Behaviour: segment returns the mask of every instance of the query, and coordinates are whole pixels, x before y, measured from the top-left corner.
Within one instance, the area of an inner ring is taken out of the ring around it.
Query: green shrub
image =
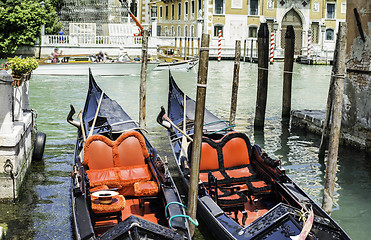
[[[15,57],[13,58],[8,59],[9,67],[12,71],[12,74],[18,76],[22,76],[25,74],[30,72],[38,67],[38,63],[35,57],[30,58],[30,57],[25,58]]]

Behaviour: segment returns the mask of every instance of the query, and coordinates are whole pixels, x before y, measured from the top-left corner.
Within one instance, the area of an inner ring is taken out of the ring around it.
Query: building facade
[[[151,12],[151,30],[153,35],[162,36],[200,37],[202,32],[210,34],[212,38],[212,44],[217,41],[219,29],[222,31],[222,37],[225,46],[233,46],[236,40],[245,40],[249,41],[256,40],[257,36],[257,31],[261,22],[267,22],[270,32],[275,34],[275,47],[277,55],[282,55],[284,47],[284,37],[287,25],[293,25],[295,32],[295,55],[307,54],[308,48],[308,38],[311,39],[310,43],[311,55],[324,54],[327,52],[332,52],[335,46],[336,35],[339,21],[345,21],[346,9],[346,0],[227,0],[163,0],[161,1],[152,1],[149,8]]]

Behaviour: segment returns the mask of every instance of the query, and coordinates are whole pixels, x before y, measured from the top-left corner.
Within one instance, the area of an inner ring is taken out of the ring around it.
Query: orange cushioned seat
[[[143,165],[139,165],[123,167],[119,167],[118,170],[118,175],[120,179],[122,186],[128,186],[134,184],[135,182],[142,181],[147,181],[151,179],[151,174],[148,168],[148,165],[144,164]]]
[[[134,183],[139,182],[145,182],[152,179],[152,175],[146,160],[149,156],[144,137],[138,131],[130,131],[122,134],[114,141],[113,141],[102,135],[94,135],[88,138],[84,147],[84,159],[83,164],[88,166],[87,174],[90,182],[91,187],[96,187],[102,185],[106,185],[110,188],[119,188],[120,195],[129,196],[134,196]]]
[[[134,190],[135,196],[153,196],[157,195],[159,190],[157,184],[153,181],[148,181],[144,182],[136,182],[134,185]]]
[[[107,169],[87,170],[86,172],[89,179],[90,185],[92,187],[97,187],[101,185],[106,185],[111,188],[114,187],[120,188],[121,184],[118,173],[116,168],[109,168]]]
[[[149,158],[149,154],[146,147],[144,137],[139,133],[135,131],[131,131],[123,134],[114,142],[117,147],[117,151],[118,155],[114,160],[115,162],[115,166],[120,167],[139,165],[145,164],[145,158]]]
[[[220,144],[221,149],[222,153],[225,172],[232,183],[244,182],[255,175],[251,167],[250,160],[251,146],[247,136],[241,133],[236,132],[232,132],[223,137]]]
[[[260,180],[256,181],[248,181],[247,184],[248,188],[252,195],[258,196],[260,195],[269,194],[271,191],[271,186],[268,184],[263,180]]]
[[[125,207],[126,202],[124,197],[122,195],[112,196],[112,203],[110,204],[101,204],[99,203],[99,199],[96,197],[92,197],[92,210],[97,214],[109,213],[122,211]]]
[[[88,166],[90,170],[100,169],[113,168],[114,166],[114,162],[113,157],[114,159],[113,148],[114,144],[111,140],[104,136],[100,135],[93,135],[88,138],[85,143],[84,148],[84,159],[83,164]]]
[[[90,188],[90,192],[92,193],[98,191],[107,190],[110,188],[106,185],[101,185],[96,187]]]
[[[217,149],[217,143],[212,140],[208,138],[203,138],[202,141],[202,145],[200,163],[200,170],[199,179],[203,182],[208,182],[208,172],[211,171],[214,176],[220,181],[224,179],[225,178],[220,170],[219,165],[219,161]]]

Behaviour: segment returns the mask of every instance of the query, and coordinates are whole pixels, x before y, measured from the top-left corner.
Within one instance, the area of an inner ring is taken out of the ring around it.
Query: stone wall
[[[371,1],[367,0],[362,0],[352,1],[348,0],[347,5],[347,15],[346,20],[348,24],[347,43],[347,55],[346,74],[344,90],[343,118],[342,125],[343,134],[349,135],[365,146],[367,150],[371,151],[371,103],[370,99],[371,95],[371,34]],[[356,8],[358,13],[362,30],[360,30],[355,17],[354,8]]]
[[[32,132],[34,120],[34,117],[29,105],[28,89],[29,85],[28,81],[22,82],[19,86],[15,87],[11,85],[13,78],[4,70],[0,70],[0,149],[0,199],[13,199],[13,197],[17,198],[19,194],[19,190],[25,176],[28,168],[31,163],[33,146],[32,141]]]

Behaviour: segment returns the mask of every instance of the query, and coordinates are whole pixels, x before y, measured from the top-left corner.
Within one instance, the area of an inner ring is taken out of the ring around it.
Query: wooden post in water
[[[253,47],[254,41],[255,40],[251,39],[251,43],[250,56],[250,61],[252,64],[253,60]]]
[[[187,44],[188,48],[187,55],[189,59],[190,53],[190,49],[191,47],[190,42],[190,38],[189,36]]]
[[[268,77],[269,55],[269,32],[268,28],[267,23],[261,23],[260,27],[258,31],[258,83],[257,90],[256,107],[255,114],[254,127],[258,129],[263,129],[264,125],[266,106],[267,99],[268,81]]]
[[[184,55],[184,59],[187,60],[188,56],[188,42],[187,44],[188,40],[187,42],[187,36],[185,39],[185,43],[184,46],[185,44]]]
[[[139,104],[140,108],[139,113],[139,126],[142,128],[146,128],[146,119],[145,121],[146,115],[146,83],[147,69],[148,49],[148,30],[143,30],[142,45],[141,71],[140,92],[140,100]]]
[[[179,53],[180,57],[184,56],[182,54],[182,39],[180,36],[179,42],[180,41],[179,45],[180,43],[179,48]]]
[[[192,152],[191,165],[190,180],[190,184],[188,196],[188,214],[192,219],[196,219],[197,203],[198,193],[199,173],[201,150],[204,117],[205,103],[206,94],[207,78],[208,67],[209,49],[209,41],[210,37],[209,34],[202,34],[199,65],[198,74],[197,88],[196,105],[195,113],[194,132]],[[194,225],[190,224],[191,237],[194,233]]]
[[[232,90],[231,104],[230,117],[229,121],[230,125],[234,125],[235,123],[236,112],[237,102],[237,97],[239,82],[240,59],[241,57],[241,42],[240,40],[236,40],[235,54],[234,69],[233,81]]]
[[[192,48],[192,53],[191,51],[192,55],[192,59],[194,56],[194,39],[193,36],[191,40]]]
[[[331,77],[328,94],[326,112],[322,130],[321,141],[319,149],[319,158],[321,161],[323,160],[325,155],[326,145],[328,146],[328,138],[330,121],[332,110],[334,98],[334,83],[335,79],[333,74]],[[338,67],[337,61],[338,57],[338,50],[336,47],[334,53],[333,62],[332,73],[334,73],[338,72],[337,66]]]
[[[177,47],[177,37],[175,37],[175,50]]]
[[[342,108],[343,102],[344,85],[345,69],[346,47],[347,22],[340,22],[336,44],[337,57],[336,61],[336,65],[337,72],[333,73],[334,83],[334,94],[333,111],[331,119],[331,127],[329,143],[328,159],[327,160],[325,182],[323,199],[322,203],[322,207],[326,213],[331,214],[333,203],[334,192],[336,175],[337,169],[337,163],[339,142],[341,131]]]
[[[198,41],[198,56],[200,59],[200,48],[201,44],[200,39],[199,37],[197,41]]]
[[[295,33],[292,25],[288,25],[287,28],[285,35],[285,49],[284,58],[285,56],[284,65],[284,69],[283,92],[282,113],[282,117],[285,118],[290,117],[291,108],[292,76],[293,67],[294,59],[295,37]]]

